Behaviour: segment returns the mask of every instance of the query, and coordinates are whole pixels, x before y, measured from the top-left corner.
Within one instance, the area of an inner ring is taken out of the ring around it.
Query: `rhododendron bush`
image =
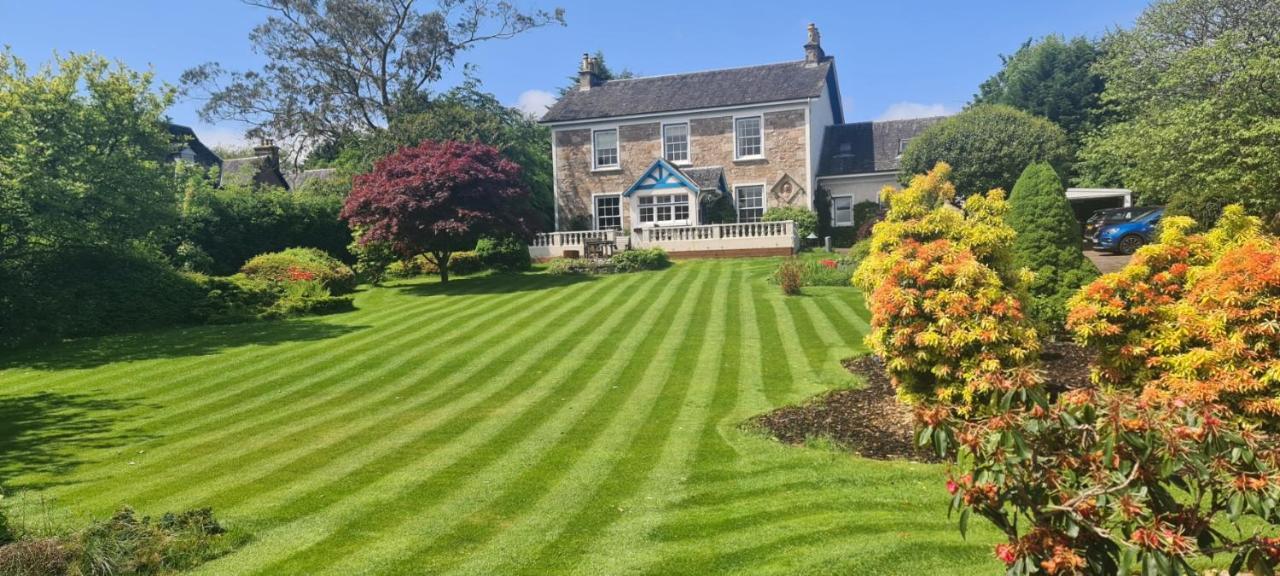
[[[1005,251],[1011,233],[999,218],[1006,208],[999,190],[969,201],[962,212],[946,205],[952,194],[943,164],[901,192],[885,191],[889,216],[874,229],[872,252],[854,279],[868,293],[874,328],[867,342],[880,356],[902,399],[915,406],[921,445],[930,445],[952,463],[947,488],[962,534],[974,515],[989,521],[1006,536],[993,552],[1013,574],[1193,574],[1213,556],[1237,573],[1272,574],[1280,553],[1275,524],[1280,523],[1280,455],[1272,435],[1280,405],[1280,240],[1260,234],[1257,221],[1230,207],[1218,228],[1207,234],[1189,235],[1193,222],[1169,217],[1159,242],[1141,250],[1125,270],[1098,278],[1072,299],[1068,323],[1080,342],[1099,351],[1093,388],[1063,390],[1037,365],[1038,336],[1024,317],[1028,274],[1012,269]]]

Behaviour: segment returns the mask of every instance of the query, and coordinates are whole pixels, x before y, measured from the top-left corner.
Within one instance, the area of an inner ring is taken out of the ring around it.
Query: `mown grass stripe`
[[[192,339],[208,339],[210,334],[220,339],[229,331],[232,335],[258,331],[267,331],[280,324],[309,323],[342,326],[363,322],[375,322],[395,318],[404,308],[423,304],[409,301],[398,307],[364,310],[358,298],[357,310],[321,320],[309,319],[282,320],[222,326],[203,326],[154,331],[69,342],[59,347],[63,355],[83,354],[85,348],[125,348],[124,342],[147,347],[174,347],[178,341],[190,349]],[[6,386],[5,393],[28,393],[36,387],[46,388],[74,380],[78,387],[87,388],[98,385],[100,381],[108,381],[118,386],[125,382],[136,392],[147,391],[133,386],[139,383],[170,387],[174,382],[149,378],[157,373],[180,372],[186,380],[201,375],[206,371],[188,371],[190,367],[208,363],[208,355],[201,354],[180,361],[162,356],[155,358],[116,362],[95,368],[59,370],[24,369],[23,376],[36,380],[25,387],[18,384],[26,380],[11,379],[12,386]],[[310,342],[303,341],[277,345],[247,344],[261,348],[256,357],[290,345],[311,351]],[[447,305],[450,301],[446,298],[436,298],[436,305]],[[0,375],[6,375],[18,369],[0,371]],[[66,363],[65,359],[57,359],[54,364]],[[94,355],[107,356],[107,352],[98,352]],[[15,363],[21,362],[21,358],[10,360]],[[226,350],[227,354],[240,350]]]
[[[635,536],[651,534],[661,523],[671,507],[685,497],[689,475],[698,461],[709,457],[718,436],[717,426],[734,404],[739,349],[736,305],[742,292],[734,290],[741,282],[741,271],[734,269],[715,286],[703,345],[695,362],[691,379],[692,389],[683,403],[653,469],[638,488],[619,507],[624,511],[618,520],[607,526],[571,522],[573,541],[544,546],[540,559],[550,556],[549,561],[535,562],[542,570],[554,566],[561,572],[569,574],[591,572],[613,574],[632,573],[658,553],[652,540]]]
[[[242,463],[247,459],[260,467],[277,462],[288,462],[293,452],[317,450],[316,436],[350,421],[350,417],[381,403],[408,407],[394,396],[425,379],[452,371],[455,382],[474,361],[472,354],[502,340],[502,333],[486,332],[486,339],[467,338],[471,331],[504,316],[507,309],[500,307],[467,323],[453,325],[443,332],[452,336],[438,343],[427,339],[401,351],[398,346],[414,340],[414,333],[407,334],[401,340],[382,343],[387,357],[351,355],[352,361],[337,366],[317,377],[294,386],[300,394],[325,381],[342,381],[341,385],[327,387],[324,395],[308,394],[305,401],[292,403],[283,409],[273,409],[268,401],[258,401],[240,411],[245,412],[258,405],[269,409],[251,413],[267,419],[243,418],[237,426],[224,428],[203,436],[203,441],[197,446],[170,446],[170,451],[183,455],[204,454],[202,466],[193,468],[161,485],[132,487],[141,499],[150,499],[157,494],[171,493],[170,500],[181,501],[182,490],[172,494],[173,486],[183,486],[183,490],[192,491],[202,486],[195,479],[234,473],[238,478],[252,478]],[[417,374],[415,361],[430,356],[439,344],[447,344],[456,339],[467,343],[449,348],[431,365],[436,369],[426,375]],[[546,326],[555,325],[539,315],[555,304],[543,302],[505,320],[517,323],[524,320],[543,320]],[[429,398],[441,398],[450,390],[447,384],[431,389]],[[360,385],[388,380],[394,386],[379,386],[374,393]],[[224,440],[242,435],[251,439],[230,445]],[[585,289],[578,297],[585,300],[594,293]],[[524,303],[522,299],[511,302],[511,308]],[[276,431],[269,436],[256,433],[265,430]],[[292,396],[279,396],[283,402]],[[407,378],[401,370],[411,372]]]
[[[532,477],[551,478],[563,473],[567,466],[565,458],[571,459],[579,451],[568,447],[589,440],[604,421],[617,417],[635,389],[634,384],[624,389],[610,388],[599,390],[555,411],[554,417],[511,452],[481,454],[459,461],[459,468],[481,471],[490,481],[489,486],[504,486],[501,492],[490,490],[480,492],[469,490],[454,494],[447,500],[436,505],[434,496],[423,513],[433,519],[431,526],[415,526],[411,533],[396,529],[397,539],[381,539],[374,547],[401,551],[395,557],[403,560],[411,558],[414,548],[424,543],[434,550],[438,538],[458,522],[467,522],[475,519],[478,512],[515,493],[512,486]],[[687,294],[690,281],[700,286],[704,279],[704,272],[698,272],[666,285],[655,300],[649,291],[632,293],[632,298],[653,301],[661,312],[642,315],[644,321],[634,326],[624,342],[618,343],[596,378],[607,381],[636,382],[627,375],[644,369],[662,342],[652,337],[652,330],[670,318],[678,316],[681,304],[675,296]],[[509,462],[536,462],[532,467],[511,466]],[[454,560],[464,553],[465,548],[449,555]],[[430,571],[440,571],[435,565],[422,568]],[[433,494],[439,487],[423,486]],[[449,481],[450,475],[441,475],[440,480]]]
[[[299,475],[317,478],[331,478],[336,474],[321,471],[341,465],[348,474],[361,472],[353,464],[369,462],[382,453],[375,449],[379,442],[390,440],[402,445],[410,442],[407,432],[415,426],[422,429],[421,434],[444,427],[459,413],[477,408],[467,403],[473,398],[489,400],[497,395],[481,396],[491,390],[504,391],[512,379],[504,374],[485,373],[481,367],[505,366],[495,360],[512,351],[524,349],[533,340],[503,342],[502,333],[495,333],[489,339],[473,341],[468,350],[485,350],[480,355],[469,355],[465,349],[455,353],[465,364],[458,370],[448,363],[424,364],[432,367],[432,371],[421,376],[417,372],[397,379],[408,387],[436,376],[447,376],[434,384],[429,394],[405,398],[393,395],[399,390],[407,394],[410,390],[399,387],[381,393],[385,405],[359,407],[358,412],[377,414],[376,418],[357,419],[344,426],[340,422],[351,420],[346,413],[291,433],[292,438],[257,447],[245,456],[253,459],[261,454],[263,458],[250,468],[226,472],[225,477],[234,474],[234,481],[224,482],[215,490],[205,490],[205,499],[213,503],[239,507],[246,494],[258,497],[277,487],[299,488],[290,479]],[[542,327],[557,326],[567,316],[558,310],[548,318],[533,312],[524,318],[506,325],[512,328],[528,328],[524,323],[537,320]],[[589,301],[598,296],[597,291],[588,291],[560,303],[561,307]],[[487,381],[486,386],[469,390],[461,396],[450,396],[472,380]],[[386,433],[387,427],[405,435],[390,439]],[[189,495],[184,492],[173,495],[171,499],[178,500]],[[600,302],[606,302],[617,296],[615,290]],[[521,353],[526,357],[532,352],[526,350]]]
[[[306,379],[290,379],[288,375],[306,371],[306,366],[279,372],[271,379],[218,396],[222,401],[215,405],[212,400],[178,410],[170,419],[183,415],[200,414],[187,417],[186,426],[168,424],[167,434],[186,438],[149,449],[148,467],[164,467],[171,464],[167,456],[184,460],[209,448],[225,448],[231,438],[244,437],[270,428],[270,424],[290,421],[294,414],[332,398],[333,394],[358,389],[359,384],[370,381],[391,370],[405,365],[412,357],[405,354],[395,346],[420,338],[418,331],[407,329],[396,331],[400,338],[382,342],[384,353],[376,355],[353,354],[356,342],[332,349],[326,356],[347,356],[346,362],[331,365],[325,370],[310,373]],[[466,323],[452,325],[440,334],[465,339],[467,330],[502,316],[505,311],[523,305],[523,299],[516,299]],[[324,388],[325,394],[311,393],[317,382],[342,381],[344,386]],[[119,479],[129,483],[127,490],[137,491],[146,487],[145,482],[139,483],[126,477]],[[364,369],[370,365],[378,367],[374,371],[365,370],[360,378],[345,378],[346,374]],[[144,475],[148,466],[128,469],[136,475]],[[270,417],[269,424],[243,415]],[[99,490],[101,485],[87,485],[81,490]],[[420,343],[421,347],[429,347],[430,340]],[[279,385],[282,380],[291,382],[287,387]],[[242,396],[250,399],[237,402]],[[236,423],[226,425],[229,420]]]
[[[488,515],[504,524],[501,532],[488,531],[490,536],[452,572],[460,574],[522,574],[557,571],[556,565],[545,565],[551,558],[537,553],[559,541],[569,545],[566,531],[581,528],[590,531],[614,519],[619,512],[617,498],[624,499],[648,473],[690,387],[690,372],[674,370],[675,365],[688,366],[705,344],[706,314],[714,290],[704,274],[689,291],[668,328],[658,339],[662,344],[639,378],[640,383],[625,403],[627,410],[604,425],[586,432],[587,445],[566,455],[560,467],[562,474],[529,474],[507,487],[504,495],[488,508]],[[703,269],[721,272],[710,264],[702,264]],[[572,554],[572,547],[562,552]]]
[[[337,491],[316,492],[309,498],[295,500],[306,508],[283,511],[299,519],[271,530],[260,541],[296,542],[300,534],[319,533],[318,538],[309,545],[325,541],[333,534],[349,526],[342,520],[345,516],[367,511],[377,503],[400,497],[408,501],[417,501],[414,489],[421,486],[421,477],[431,478],[439,470],[447,467],[458,458],[469,453],[475,446],[467,439],[458,438],[448,433],[456,431],[444,431],[449,442],[425,446],[419,457],[426,460],[406,460],[396,451],[386,455],[403,465],[389,470],[377,470],[377,475],[367,478],[357,475],[361,488],[349,494]],[[268,545],[260,549],[261,554],[245,556],[253,558],[253,562],[219,568],[228,572],[243,573],[260,569],[265,573],[290,569],[289,557]],[[319,504],[325,508],[324,515],[297,516],[316,509],[309,501],[316,498],[326,499]],[[498,423],[491,421],[483,433],[495,433]],[[244,507],[259,509],[261,504],[251,500],[243,503]],[[429,438],[413,437],[412,444],[421,444]],[[566,310],[573,311],[571,304],[560,300]],[[471,422],[462,422],[462,428],[470,428],[475,419]],[[569,331],[583,332],[575,325],[570,325]],[[660,278],[648,277],[649,282],[659,282]],[[391,444],[390,449],[400,449],[400,444]],[[478,439],[482,442],[485,437],[482,433]],[[625,285],[619,293],[626,293]]]

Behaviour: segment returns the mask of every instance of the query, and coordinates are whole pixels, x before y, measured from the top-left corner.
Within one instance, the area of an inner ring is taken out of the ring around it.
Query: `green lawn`
[[[781,446],[739,427],[743,419],[834,386],[855,385],[837,361],[860,350],[868,314],[853,288],[810,289],[807,296],[785,299],[765,280],[776,260],[682,262],[667,271],[578,280],[538,275],[412,282],[360,293],[356,312],[310,320],[187,329],[73,343],[4,361],[0,370],[0,478],[10,491],[27,490],[18,503],[101,517],[123,502],[147,513],[206,505],[254,538],[235,554],[206,565],[201,574],[910,574],[992,574],[1002,569],[990,554],[990,533],[980,530],[966,542],[947,519],[943,469],[939,466],[871,461],[819,450]]]

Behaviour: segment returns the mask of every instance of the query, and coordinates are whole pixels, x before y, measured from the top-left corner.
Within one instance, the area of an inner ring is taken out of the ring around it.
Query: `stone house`
[[[540,120],[552,130],[556,231],[610,230],[653,241],[657,229],[705,227],[724,220],[724,210],[712,210],[718,204],[731,206],[730,223],[745,224],[759,222],[767,211],[790,205],[817,211],[834,226],[852,226],[850,203],[878,197],[864,192],[869,187],[892,183],[897,161],[883,158],[925,127],[930,120],[846,124],[834,60],[823,51],[818,30],[810,24],[802,61],[672,75],[601,81],[596,60],[585,54],[580,64],[578,86],[561,97]],[[680,238],[698,239],[717,234],[758,234],[762,227],[726,231],[690,231]],[[719,241],[714,249],[722,251],[731,247]],[[677,232],[666,231],[660,237],[669,238]]]

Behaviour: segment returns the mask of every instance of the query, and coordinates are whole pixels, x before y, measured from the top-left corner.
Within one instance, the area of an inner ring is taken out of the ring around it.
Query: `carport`
[[[1111,208],[1119,208],[1132,206],[1132,191],[1128,189],[1116,188],[1067,188],[1066,195],[1078,220],[1082,223],[1097,210]]]

